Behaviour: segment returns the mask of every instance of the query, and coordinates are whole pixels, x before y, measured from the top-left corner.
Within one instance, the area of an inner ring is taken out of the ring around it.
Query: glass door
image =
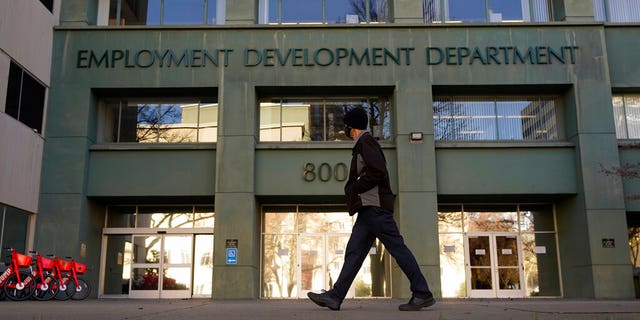
[[[521,247],[518,234],[509,233],[492,233],[488,234],[470,234],[466,236],[467,272],[467,288],[471,298],[511,298],[524,297],[523,283],[523,271],[521,255]]]
[[[299,297],[302,298],[306,297],[307,292],[324,289],[324,272],[325,268],[324,253],[324,239],[322,235],[300,235],[298,244],[299,260],[298,264],[299,268],[299,282],[300,284]]]
[[[133,251],[131,269],[132,274],[130,284],[129,297],[134,298],[191,298],[191,283],[193,235],[173,235],[159,234],[157,235],[132,235]]]

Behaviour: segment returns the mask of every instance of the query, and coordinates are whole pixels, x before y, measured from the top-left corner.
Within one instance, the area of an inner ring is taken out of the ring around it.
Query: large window
[[[44,112],[46,87],[17,64],[12,61],[10,64],[5,110],[6,113],[38,132],[42,131],[43,116]]]
[[[640,139],[640,94],[615,94],[612,99],[616,130],[616,135],[618,139]]]
[[[524,141],[541,140],[558,140],[557,112],[556,107],[558,98],[552,97],[529,97],[525,96],[509,97],[473,96],[435,96],[433,103],[435,139],[443,141],[481,141],[504,140]]]
[[[101,118],[99,129],[98,141],[104,143],[124,143],[128,142],[143,143],[183,143],[216,142],[217,138],[218,116],[218,104],[212,101],[171,98],[163,99],[140,99],[106,100],[101,109]]]
[[[640,2],[637,0],[594,0],[595,21],[620,22],[640,22]]]
[[[489,256],[489,252],[479,252],[472,247],[465,247],[467,243],[471,245],[472,241],[466,242],[465,238],[470,239],[492,234],[498,235],[498,239],[507,237],[515,240],[519,243],[511,249],[503,249],[496,252],[499,260],[509,256],[513,258],[517,257],[523,267],[522,282],[517,289],[524,289],[524,296],[561,296],[555,221],[553,204],[488,205],[458,204],[447,205],[443,204],[438,207],[438,225],[439,235],[442,293],[443,297],[468,297],[467,287],[473,289],[472,285],[467,286],[465,274],[474,271],[465,260],[465,253],[472,257],[479,254]],[[506,271],[498,267],[498,271]]]
[[[319,23],[332,24],[343,23],[356,24],[361,23],[384,22],[388,20],[388,0],[308,0],[304,1],[296,0],[260,0],[260,23]]]
[[[109,25],[183,25],[224,24],[225,8],[225,0],[110,0],[109,9]]]
[[[355,219],[347,214],[342,207],[320,206],[275,206],[263,207],[262,250],[262,298],[306,298],[306,293],[332,287],[337,279],[344,262],[345,250]],[[390,297],[390,263],[389,256],[381,243],[377,240],[371,248],[347,294],[347,298],[360,297]]]
[[[22,253],[25,253],[26,249],[26,243],[28,231],[29,219],[29,214],[26,212],[0,204],[0,248],[13,248]],[[4,249],[3,252],[2,261],[8,262],[6,259]]]
[[[295,98],[280,97],[262,99],[259,104],[260,122],[260,142],[277,141],[342,141],[347,140],[344,130],[343,118],[345,113],[354,108],[364,108],[369,115],[369,129],[375,138],[382,140],[391,140],[391,116],[389,99],[385,97],[360,97],[330,98],[321,97],[305,98]]]
[[[549,21],[549,5],[548,0],[424,0],[423,4],[424,18],[425,22],[430,23],[438,22],[455,23],[489,23],[508,22],[542,22]]]

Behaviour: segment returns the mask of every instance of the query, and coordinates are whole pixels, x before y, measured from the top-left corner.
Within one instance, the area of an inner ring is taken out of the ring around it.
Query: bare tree
[[[628,237],[630,249],[630,261],[634,269],[634,275],[636,276],[640,275],[640,262],[639,258],[640,254],[640,221],[633,222],[628,222]],[[600,167],[600,172],[608,176],[614,176],[622,178],[623,180],[640,179],[640,163],[625,163],[620,166],[616,166],[606,167],[601,164]],[[640,143],[636,142],[625,144],[620,146],[620,150],[631,149],[640,149]],[[635,201],[640,200],[640,195],[637,194],[625,195],[625,201]]]

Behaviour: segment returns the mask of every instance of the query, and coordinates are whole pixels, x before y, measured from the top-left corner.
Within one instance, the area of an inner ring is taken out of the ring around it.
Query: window
[[[594,0],[595,21],[620,22],[640,22],[640,3],[636,0]]]
[[[10,65],[5,110],[6,113],[38,132],[41,132],[42,128],[46,89],[45,86],[29,74],[18,65],[12,61]]]
[[[128,142],[145,143],[182,143],[217,142],[217,130],[218,104],[211,101],[181,98],[151,99],[141,99],[105,100],[101,110],[101,116],[98,141],[122,143]]]
[[[375,138],[381,140],[391,140],[391,117],[389,98],[381,97],[329,98],[322,97],[304,98],[295,98],[279,97],[277,98],[269,98],[261,100],[259,104],[260,122],[260,142],[277,141],[342,141],[347,140],[344,131],[343,117],[346,112],[354,108],[364,108],[369,114],[369,129]]]
[[[442,22],[451,23],[485,23],[489,22],[493,23],[500,22],[542,22],[549,21],[549,5],[548,0],[423,0],[424,19],[426,23]]]
[[[21,253],[25,253],[26,249],[27,232],[29,223],[29,213],[7,206],[0,205],[0,248],[6,248],[10,247],[15,249]],[[6,259],[3,252],[2,262]]]
[[[515,252],[507,252],[507,254],[521,256],[525,294],[527,296],[561,296],[560,277],[557,257],[556,230],[554,219],[554,208],[552,204],[518,204],[510,205],[502,204],[498,205],[478,204],[439,204],[438,209],[438,223],[440,250],[440,262],[442,290],[443,297],[468,297],[465,274],[469,265],[465,258],[465,250],[472,250],[466,247],[465,238],[481,234],[495,233],[519,238],[519,248],[515,246]]]
[[[41,3],[51,12],[53,12],[53,0],[40,0]]]
[[[296,23],[341,24],[347,23],[351,24],[381,22],[387,21],[388,15],[388,0],[309,0],[305,1],[293,0],[261,0],[259,5],[260,15],[260,23]]]
[[[528,141],[537,140],[558,140],[558,134],[556,114],[557,97],[500,97],[478,96],[440,96],[433,99],[435,139],[443,141],[461,141],[524,140]]]
[[[225,6],[225,0],[110,0],[109,13],[109,25],[183,25],[224,24]]]
[[[616,130],[616,135],[618,139],[640,139],[640,94],[614,94],[612,98],[615,124]]]

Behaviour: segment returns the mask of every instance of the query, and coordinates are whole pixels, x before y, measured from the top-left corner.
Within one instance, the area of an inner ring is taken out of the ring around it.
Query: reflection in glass
[[[320,249],[324,247],[322,241],[322,237],[312,236],[300,236],[300,252],[301,270],[300,268],[301,276],[301,290],[312,290],[314,291],[323,289],[325,286],[323,279],[323,263],[324,265],[323,253]]]
[[[524,264],[526,292],[527,296],[560,296],[560,288],[559,271],[557,257],[555,233],[526,233],[522,235],[523,264]]]
[[[161,241],[160,236],[152,235],[150,236],[133,236],[133,247],[134,263],[160,263]]]
[[[495,236],[496,244],[497,262],[498,273],[499,289],[514,290],[520,290],[520,284],[519,265],[517,237],[515,236]]]
[[[555,231],[555,226],[553,212],[553,207],[550,205],[522,205],[520,208],[520,230],[532,232],[535,231]]]
[[[325,206],[274,206],[263,208],[264,213],[262,271],[262,296],[266,298],[296,298],[305,291],[312,290],[316,291],[330,287],[336,281],[343,263],[344,251],[355,219],[343,211],[334,211]],[[390,277],[388,256],[381,243],[375,242],[355,280],[348,297],[390,296]]]
[[[297,254],[297,237],[293,235],[263,235],[263,270],[262,274],[263,284],[263,296],[267,298],[288,298],[297,297],[298,293],[297,274]]]
[[[213,253],[214,235],[209,235],[199,234],[195,236],[194,260],[193,265],[193,296],[211,296],[212,292],[213,262]]]
[[[106,251],[104,253],[105,257],[104,290],[104,294],[128,294],[129,290],[129,280],[131,276],[132,251],[131,239],[131,235],[108,235]]]
[[[476,0],[447,0],[448,8],[448,22],[486,22],[486,12],[485,5],[484,1]]]
[[[491,231],[514,232],[518,232],[518,226],[517,213],[515,210],[512,212],[465,212],[465,217],[464,221],[465,227],[465,231],[470,232],[486,232]]]
[[[435,136],[437,140],[452,141],[520,140],[558,140],[558,133],[555,98],[537,97],[491,97],[469,96],[453,96],[451,97],[435,97],[433,103]]]
[[[375,138],[388,141],[391,137],[391,119],[390,104],[387,99],[377,98],[326,99],[321,98],[287,99],[268,99],[260,102],[260,141],[342,141],[347,140],[344,130],[343,116],[346,112],[354,108],[364,108],[369,115],[369,129]]]
[[[164,259],[163,264],[190,264],[192,260],[191,256],[192,252],[192,235],[180,236],[176,236],[172,235],[170,236],[164,236]]]
[[[302,23],[307,22],[322,23],[323,19],[322,0],[309,0],[305,1],[295,0],[280,0],[282,3],[282,23]]]
[[[469,236],[468,241],[469,241],[470,263],[471,267],[482,266],[491,266],[491,255],[490,240],[489,236]]]
[[[159,282],[158,268],[133,268],[132,276],[131,289],[134,290],[158,290],[158,280]]]
[[[438,229],[440,233],[447,232],[462,232],[462,212],[460,207],[452,208],[447,208],[440,206],[438,210]],[[444,211],[446,210],[456,210],[454,211]]]
[[[522,5],[521,1],[507,0],[488,0],[488,6],[489,22],[519,22],[523,21],[523,12]]]
[[[191,268],[189,267],[169,267],[167,268],[163,268],[162,287],[163,290],[190,290]]]
[[[465,261],[463,241],[463,234],[445,234],[441,233],[439,236],[440,252],[440,256],[441,288],[443,297],[467,297],[465,274]]]
[[[305,1],[289,0],[260,0],[260,23],[303,23],[354,24],[374,22],[385,22],[388,18],[388,0],[309,0]]]
[[[170,25],[205,24],[204,15],[204,0],[164,0],[164,11],[163,24]]]
[[[492,289],[491,257],[491,253],[490,240],[489,236],[473,236],[468,237],[471,281],[471,289]]]
[[[217,12],[218,0],[109,0],[109,25],[195,25],[224,23],[224,17],[219,17]],[[205,6],[207,10],[205,13]]]
[[[519,272],[517,268],[499,268],[498,271],[499,289],[504,290],[520,290]]]
[[[493,285],[492,286],[492,281],[491,268],[471,268],[470,272],[471,278],[471,289],[475,290],[484,289],[492,289]]]
[[[140,101],[119,101],[117,102],[108,102],[103,105],[100,114],[101,120],[99,126],[99,138],[101,142],[126,142],[149,143],[180,143],[203,142],[217,142],[217,120],[218,104],[213,102],[201,103],[196,102],[160,103]]]

